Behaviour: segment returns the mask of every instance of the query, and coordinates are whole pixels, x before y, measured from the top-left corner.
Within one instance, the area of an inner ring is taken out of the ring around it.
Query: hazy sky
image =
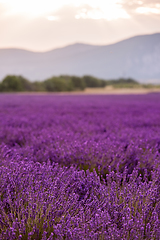
[[[77,42],[102,45],[112,43],[136,35],[160,32],[160,0],[80,0],[4,0],[0,0],[0,48],[14,47],[27,49],[35,51],[44,51],[63,46]]]

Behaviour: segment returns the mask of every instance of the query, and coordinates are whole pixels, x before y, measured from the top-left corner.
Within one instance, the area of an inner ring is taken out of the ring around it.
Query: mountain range
[[[101,46],[92,45],[80,43],[76,43],[62,48],[58,48],[47,52],[35,52],[19,49],[10,48],[8,49],[0,49],[0,80],[2,80],[5,76],[10,74],[15,75],[21,75],[32,81],[39,80],[44,80],[52,76],[63,75],[65,74],[70,75],[78,75],[76,76],[91,75],[103,79],[116,79],[121,77],[126,78],[130,77],[144,83],[160,83],[160,33],[155,33],[155,34],[135,36],[125,40],[112,44]]]

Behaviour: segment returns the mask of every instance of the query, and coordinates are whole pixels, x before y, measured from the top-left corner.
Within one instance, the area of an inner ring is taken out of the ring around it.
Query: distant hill
[[[123,76],[124,78],[131,77],[144,83],[152,82],[153,83],[160,83],[160,33],[156,33],[156,34],[136,36],[119,42],[117,43],[104,46],[97,46],[78,43],[43,53],[39,52],[34,52],[18,49],[0,49],[0,79],[2,79],[9,74],[22,75],[32,81],[35,80],[43,80],[49,77],[64,74],[81,76],[86,75],[91,75],[103,79],[116,79]]]

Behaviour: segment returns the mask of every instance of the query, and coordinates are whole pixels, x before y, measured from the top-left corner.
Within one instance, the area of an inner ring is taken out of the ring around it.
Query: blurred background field
[[[28,92],[32,93],[37,92],[49,93],[54,92],[59,92],[63,93],[63,92],[90,94],[113,94],[111,93],[120,94],[146,93],[153,92],[160,92],[160,85],[152,84],[142,84],[135,80],[130,78],[126,79],[124,78],[109,80],[99,79],[92,76],[87,75],[82,77],[75,76],[63,75],[56,77],[52,77],[43,81],[38,81],[32,82],[25,78],[21,76],[9,75],[4,78],[0,84],[0,92]]]

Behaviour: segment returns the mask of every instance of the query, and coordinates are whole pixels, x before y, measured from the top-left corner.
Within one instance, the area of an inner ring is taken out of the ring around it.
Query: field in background
[[[112,86],[107,86],[103,88],[86,88],[82,91],[78,91],[62,92],[25,92],[17,92],[17,94],[24,95],[29,95],[27,94],[34,95],[50,95],[54,94],[63,95],[117,95],[136,94],[141,94],[156,93],[160,93],[160,88],[158,87],[153,87],[155,86],[148,88],[142,86],[140,87],[129,88],[125,87],[126,88],[120,87],[115,87],[111,85]]]
[[[39,81],[31,82],[23,77],[21,76],[7,75],[0,83],[0,92],[39,92],[60,93],[58,92],[65,93],[63,92],[77,93],[81,92],[89,94],[94,93],[106,93],[110,94],[117,93],[121,94],[126,93],[145,93],[159,91],[160,89],[160,85],[146,84],[140,84],[135,80],[130,78],[124,79],[124,78],[108,80],[100,79],[96,78],[92,76],[86,76],[88,75],[82,77],[74,76],[63,75],[56,77],[52,77],[43,81]]]
[[[86,88],[84,91],[84,93],[89,94],[144,94],[156,92],[160,92],[160,88],[157,88],[153,86],[149,88],[149,87],[147,88],[142,86],[127,88],[129,87],[116,87],[115,89],[115,87],[111,85],[112,86],[107,86],[103,88]]]

